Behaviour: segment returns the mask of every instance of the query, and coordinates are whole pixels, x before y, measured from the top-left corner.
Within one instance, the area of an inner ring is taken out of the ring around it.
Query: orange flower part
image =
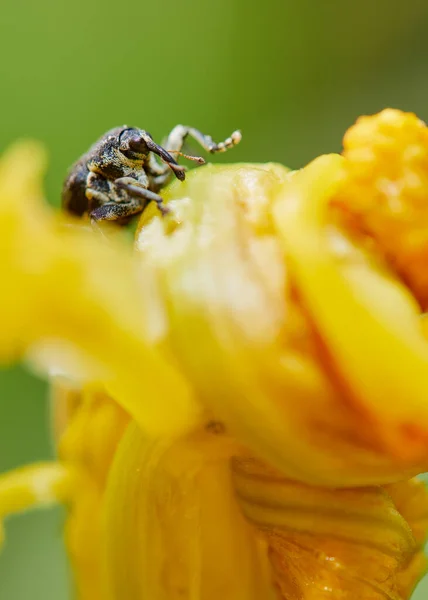
[[[360,117],[354,126],[349,129],[344,138],[344,149],[346,181],[334,201],[343,211],[350,230],[358,236],[363,235],[388,262],[394,270],[410,288],[424,310],[428,307],[428,128],[416,115],[387,108],[378,115]]]

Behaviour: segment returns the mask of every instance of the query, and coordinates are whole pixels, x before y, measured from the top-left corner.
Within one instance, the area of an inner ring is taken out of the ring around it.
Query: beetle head
[[[119,150],[126,156],[130,158],[141,158],[146,156],[150,151],[146,142],[147,137],[151,138],[146,132],[136,128],[127,128],[122,130],[119,136]]]
[[[149,133],[143,130],[135,128],[124,128],[119,136],[119,150],[126,156],[131,159],[140,160],[147,156],[150,151],[160,157],[161,160],[169,166],[179,180],[185,180],[185,171],[184,167],[180,166],[171,154],[159,145],[155,143]]]

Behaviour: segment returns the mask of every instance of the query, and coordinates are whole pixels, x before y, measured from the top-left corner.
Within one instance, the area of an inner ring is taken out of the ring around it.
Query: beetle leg
[[[241,139],[241,134],[239,131],[235,131],[225,140],[216,144],[211,137],[194,128],[181,125],[177,125],[170,133],[165,144],[168,151],[180,151],[184,144],[186,137],[189,136],[199,143],[205,150],[211,153],[217,153],[226,151],[239,143]]]
[[[148,202],[153,201],[157,204],[159,210],[163,216],[169,213],[169,209],[163,204],[163,198],[159,195],[138,184],[138,181],[123,177],[125,178],[115,180],[115,185],[121,189],[127,191],[129,195],[134,197],[134,200],[140,199],[140,206],[144,207]],[[141,200],[145,200],[145,203],[141,203]]]
[[[172,174],[170,170],[162,175],[158,175],[158,176],[152,178],[151,182],[150,187],[153,191],[157,191],[160,190],[167,185],[167,183],[171,180]]]
[[[147,170],[151,175],[156,176],[161,176],[167,174],[172,175],[168,163],[160,163],[155,157],[152,153],[150,153],[147,165]]]
[[[110,200],[109,196],[105,193],[100,191],[89,188],[87,188],[86,191],[86,196],[90,201],[94,201],[98,204],[105,204],[109,202]]]
[[[110,193],[108,182],[104,178],[93,172],[90,172],[88,176],[86,181],[86,185],[85,196],[90,202],[93,201],[97,204],[101,205],[107,203],[111,201],[111,197],[109,195],[109,191]]]
[[[168,165],[169,164],[161,164],[158,162],[153,154],[149,154],[149,160],[146,166],[146,171],[150,177],[150,186],[149,186],[152,191],[156,192],[163,188],[172,178],[173,174]]]
[[[132,198],[128,201],[124,202],[108,202],[97,208],[90,213],[91,221],[96,222],[105,220],[114,221],[125,219],[139,213],[144,209],[141,203],[137,198]]]

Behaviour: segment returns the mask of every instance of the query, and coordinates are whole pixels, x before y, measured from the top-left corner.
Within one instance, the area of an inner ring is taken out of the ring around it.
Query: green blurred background
[[[223,160],[279,161],[296,168],[320,153],[339,150],[343,132],[359,114],[376,112],[387,105],[411,110],[428,120],[427,36],[428,0],[266,0],[257,3],[250,0],[118,1],[73,0],[2,0],[0,19],[0,99],[1,117],[0,150],[17,138],[30,136],[44,141],[50,151],[50,167],[46,181],[50,202],[58,203],[61,183],[67,168],[104,130],[124,122],[148,129],[158,141],[178,122],[194,125],[222,140],[235,128],[243,129],[243,143]],[[62,512],[58,509],[10,519],[6,524],[7,544],[0,561],[0,600],[60,600],[69,599],[67,565],[61,543]],[[52,456],[48,423],[47,386],[20,367],[0,372],[0,471]],[[414,597],[420,600],[428,597],[428,582],[420,586]]]

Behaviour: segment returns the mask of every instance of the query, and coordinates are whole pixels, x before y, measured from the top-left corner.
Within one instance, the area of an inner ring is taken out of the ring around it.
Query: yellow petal
[[[0,341],[0,361],[13,360],[35,345],[39,347],[49,344],[57,354],[66,355],[72,375],[74,368],[88,381],[103,382],[117,400],[144,428],[169,430],[170,423],[197,418],[197,410],[186,383],[171,363],[161,355],[150,335],[151,322],[146,307],[157,300],[151,298],[152,289],[139,280],[140,275],[127,247],[114,239],[107,241],[91,232],[63,222],[40,203],[39,179],[41,166],[40,151],[24,144],[13,149],[2,160],[0,174],[0,212],[1,250],[0,279],[7,283],[7,294],[1,294],[0,307],[2,334]],[[141,397],[150,398],[150,402],[142,403]],[[20,184],[14,185],[15,177]]]
[[[178,432],[175,437],[154,439],[144,436],[136,427],[132,427],[121,444],[110,478],[107,501],[106,536],[108,590],[105,598],[120,600],[124,598],[162,600],[257,600],[261,598],[274,600],[276,596],[271,586],[264,546],[245,522],[236,503],[231,485],[228,459],[234,446],[230,441],[208,431]]]
[[[292,185],[284,188],[283,195],[275,211],[278,227],[292,266],[302,301],[322,341],[332,375],[341,381],[348,401],[364,412],[369,428],[367,434],[375,437],[380,450],[395,455],[398,464],[425,460],[428,437],[428,346],[421,332],[416,303],[405,288],[364,256],[358,261],[340,260],[330,246],[328,233],[325,227],[328,202],[342,179],[342,158],[335,156],[326,156],[318,159],[294,178]]]
[[[129,417],[118,404],[97,388],[87,386],[79,392],[67,386],[63,379],[55,382],[53,402],[57,416],[56,423],[61,427],[56,429],[59,459],[65,464],[70,464],[86,475],[85,485],[76,486],[72,499],[68,503],[68,510],[65,531],[65,539],[67,550],[73,569],[75,584],[78,591],[80,600],[104,600],[103,585],[104,578],[103,567],[102,515],[105,498],[106,482],[117,447],[129,423]]]

